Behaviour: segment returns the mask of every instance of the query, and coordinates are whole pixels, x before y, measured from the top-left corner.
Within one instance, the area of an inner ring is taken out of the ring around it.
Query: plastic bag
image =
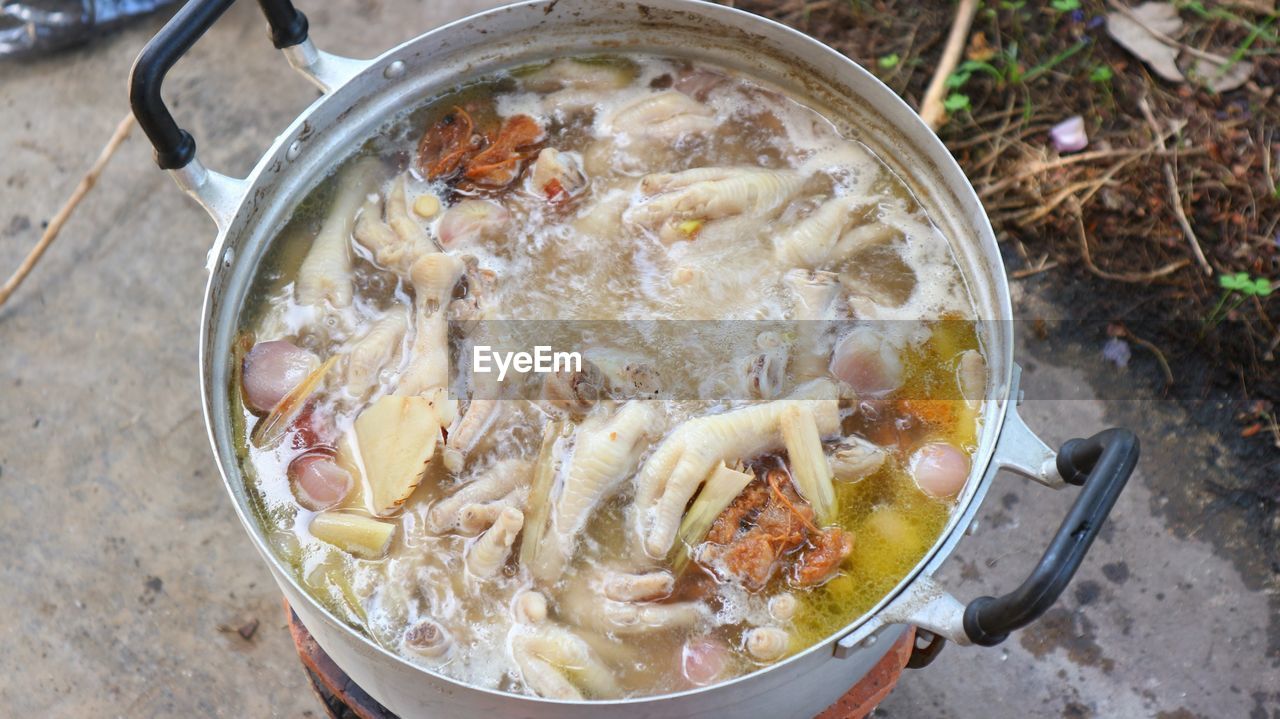
[[[36,55],[85,42],[106,32],[133,18],[148,14],[175,1],[173,0],[12,0],[0,4],[0,57]]]

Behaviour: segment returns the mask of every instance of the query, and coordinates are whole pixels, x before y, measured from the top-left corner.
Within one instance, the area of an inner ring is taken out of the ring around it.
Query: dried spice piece
[[[833,575],[840,565],[852,553],[854,537],[852,533],[834,526],[808,536],[813,548],[804,553],[794,575],[794,583],[800,586],[818,585]]]
[[[832,575],[852,550],[853,535],[837,527],[821,529],[814,524],[814,510],[796,491],[785,470],[773,469],[763,478],[754,481],[717,517],[697,558],[722,577],[735,579],[751,590],[761,590],[787,562],[791,562],[789,577],[797,586],[817,585]]]
[[[527,159],[534,154],[536,144],[544,138],[543,130],[533,118],[527,115],[518,115],[507,119],[494,140],[482,151],[470,159],[463,174],[464,178],[479,187],[498,188],[507,186],[519,176]]]
[[[483,136],[476,134],[474,121],[469,113],[461,106],[455,106],[424,133],[418,144],[417,159],[419,170],[430,180],[451,176],[457,173],[474,153],[480,151],[484,144]]]

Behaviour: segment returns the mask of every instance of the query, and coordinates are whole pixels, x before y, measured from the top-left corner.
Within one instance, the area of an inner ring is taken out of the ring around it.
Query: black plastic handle
[[[1041,560],[1026,581],[1014,591],[997,598],[986,596],[975,599],[965,609],[963,625],[968,638],[976,645],[993,646],[1005,640],[1011,632],[1026,626],[1038,618],[1055,603],[1076,572],[1136,466],[1140,452],[1139,439],[1128,429],[1111,428],[1086,439],[1073,439],[1064,443],[1057,456],[1057,469],[1066,483],[1082,486],[1081,492]]]
[[[155,149],[156,162],[162,170],[183,169],[195,156],[195,141],[188,132],[179,127],[163,100],[161,92],[162,83],[169,70],[204,34],[232,4],[235,0],[189,0],[141,51],[132,68],[129,87],[130,102],[133,114]],[[289,0],[257,0],[269,24],[271,38],[276,47],[281,49],[302,43],[307,39],[308,24],[304,15],[293,7]]]

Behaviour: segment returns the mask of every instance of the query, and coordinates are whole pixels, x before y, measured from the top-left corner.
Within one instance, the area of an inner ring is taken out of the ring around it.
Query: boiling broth
[[[440,96],[372,137],[299,205],[265,257],[244,310],[235,383],[243,468],[256,511],[276,552],[319,601],[374,641],[438,672],[478,686],[563,698],[601,699],[659,694],[729,679],[800,652],[866,613],[920,562],[949,519],[958,487],[941,496],[922,490],[922,450],[942,448],[932,467],[953,467],[976,451],[984,373],[972,302],[949,245],[901,180],[871,153],[798,98],[723,69],[658,56],[568,58],[513,70]],[[715,457],[706,470],[743,478],[761,500],[730,525],[728,501],[713,515],[732,539],[711,549],[709,540],[663,550],[660,503],[638,507],[655,457],[693,423],[780,402],[804,409],[779,423],[838,409],[839,423],[822,437],[828,476],[840,445],[879,456],[880,464],[856,477],[830,478],[837,508],[824,524],[783,437],[757,439],[748,455]],[[374,507],[385,487],[369,475],[381,459],[369,452],[382,433],[361,432],[360,418],[382,401],[409,407],[400,397],[433,311],[448,317],[448,382],[409,398],[448,414],[424,474],[392,507]],[[508,396],[467,368],[470,349],[484,338],[517,346],[563,337],[599,360],[598,394],[584,411],[568,411],[547,396]],[[565,492],[591,434],[626,412],[649,418],[632,456],[591,504],[560,560],[526,560],[525,543],[554,557]],[[468,260],[463,278],[435,305],[421,301],[415,263],[379,251],[375,236]],[[452,499],[509,470],[511,491],[466,506],[477,514],[515,511],[524,523],[501,538],[498,518],[472,532],[434,516]],[[801,536],[776,552],[761,583],[745,545],[770,511],[786,515],[786,536]],[[320,283],[331,293],[319,302],[307,296],[323,235],[336,226],[347,267]],[[369,387],[352,389],[356,348],[383,327],[390,338]],[[499,408],[465,452],[449,445],[468,413],[490,401]],[[834,296],[821,318],[795,322],[805,301],[797,282]],[[607,598],[609,587],[633,581],[670,586],[632,599]],[[354,217],[333,217],[347,187],[365,181]],[[515,118],[530,118],[539,139],[497,154],[520,128]],[[668,323],[639,345],[630,332],[652,320]],[[250,388],[269,386],[273,367],[280,391],[265,404]],[[313,532],[320,517],[365,523]],[[642,391],[633,371],[643,364],[658,387]],[[478,561],[483,544],[501,549],[498,564]],[[827,568],[816,558],[823,544],[840,557]],[[818,218],[842,201],[826,236]],[[715,322],[698,341],[680,328]],[[806,353],[820,355],[822,367],[800,371]],[[551,507],[544,523],[532,527],[541,505]],[[807,569],[822,572],[818,581],[798,581]],[[458,154],[462,168],[436,172]],[[807,323],[822,322],[810,348]],[[539,467],[550,479],[539,501]]]

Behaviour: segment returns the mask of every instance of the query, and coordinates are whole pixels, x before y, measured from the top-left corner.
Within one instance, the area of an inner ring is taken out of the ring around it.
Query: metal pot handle
[[[996,452],[998,468],[1008,469],[1056,489],[1069,484],[1083,487],[1038,565],[1018,588],[999,597],[979,597],[965,606],[928,576],[923,576],[893,602],[871,624],[840,639],[835,648],[836,657],[850,656],[857,647],[874,644],[879,629],[892,624],[910,624],[919,628],[918,636],[927,642],[911,666],[926,666],[941,648],[941,641],[948,640],[963,645],[995,646],[1005,640],[1011,632],[1035,621],[1054,604],[1072,579],[1135,468],[1140,454],[1139,440],[1129,429],[1109,428],[1087,439],[1070,439],[1055,453],[1028,428],[1017,412],[1015,402],[1010,402]],[[1014,386],[1016,391],[1019,371],[1015,368]]]
[[[1026,626],[1042,615],[1055,603],[1074,575],[1136,466],[1140,452],[1139,439],[1128,429],[1110,428],[1087,439],[1070,439],[1058,450],[1056,464],[1058,472],[1066,483],[1083,487],[1080,493],[1040,561],[1025,581],[1016,589],[999,597],[985,596],[972,600],[964,610],[963,627],[969,642],[983,646],[993,646],[1005,640],[1010,632]]]
[[[162,83],[169,70],[212,26],[235,0],[192,0],[183,6],[147,44],[136,60],[131,71],[129,94],[133,114],[155,148],[156,162],[162,170],[180,170],[195,160],[195,141],[187,131],[179,127],[165,103],[161,93]],[[293,7],[289,0],[258,0],[269,24],[272,41],[279,50],[298,45],[307,40],[308,23],[304,15]]]
[[[146,45],[134,63],[130,76],[129,93],[132,112],[155,149],[155,159],[160,168],[169,171],[179,185],[206,208],[222,230],[247,192],[247,183],[208,170],[198,161],[194,138],[176,123],[161,94],[162,83],[169,70],[212,26],[235,1],[231,0],[189,0]],[[272,43],[283,52],[291,65],[326,94],[369,66],[370,62],[337,56],[318,50],[309,39],[307,18],[288,0],[257,0],[268,22]]]

